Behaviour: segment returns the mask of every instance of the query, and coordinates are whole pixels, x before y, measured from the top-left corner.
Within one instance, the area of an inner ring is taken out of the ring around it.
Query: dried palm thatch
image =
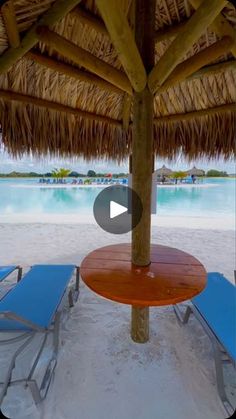
[[[30,29],[57,0],[8,0],[15,14],[16,34],[9,32],[8,23],[2,7],[0,18],[0,121],[2,133],[2,142],[7,151],[16,156],[28,153],[39,155],[83,156],[87,159],[102,157],[122,160],[130,154],[132,149],[132,123],[133,119],[132,98],[132,90],[94,1],[90,0],[83,1],[73,10],[51,27],[54,32],[77,46],[82,48],[119,71],[119,82],[115,84],[94,75],[69,55],[62,54],[62,50],[44,42],[51,35],[42,29],[39,38],[40,42],[33,42],[33,49],[14,63],[7,71],[1,69],[5,53],[15,43],[15,47]],[[236,73],[235,56],[231,52],[236,50],[235,40],[224,39],[217,59],[213,54],[208,66],[186,77],[173,85],[155,93],[154,112],[154,151],[157,156],[173,158],[180,153],[191,159],[206,156],[212,158],[220,156],[231,157],[235,151],[236,125]],[[197,0],[156,0],[156,35],[155,62],[159,61],[182,26],[194,13],[193,3]],[[182,60],[186,60],[216,43],[222,38],[212,25],[190,49]],[[236,24],[236,13],[234,7],[229,4],[223,10],[223,17],[234,32]],[[133,26],[132,0],[120,0],[119,4],[128,17],[131,27]],[[86,20],[89,12],[91,18]]]
[[[204,176],[205,174],[205,172],[203,170],[199,169],[194,166],[194,167],[187,171],[186,173],[191,176]]]
[[[155,173],[159,176],[167,176],[172,174],[173,172],[172,170],[168,168],[164,165],[163,166],[155,171]]]

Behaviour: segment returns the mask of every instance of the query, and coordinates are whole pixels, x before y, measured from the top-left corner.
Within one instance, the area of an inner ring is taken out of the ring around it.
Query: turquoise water
[[[92,214],[93,201],[102,189],[95,186],[85,187],[69,187],[40,185],[37,179],[0,179],[0,215],[43,214]],[[235,209],[235,179],[205,179],[199,185],[165,186],[158,187],[157,194],[157,214],[164,216],[208,216],[212,217],[223,216],[233,216]]]

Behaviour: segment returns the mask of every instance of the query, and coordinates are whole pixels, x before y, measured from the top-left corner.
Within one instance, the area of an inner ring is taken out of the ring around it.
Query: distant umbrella
[[[192,175],[197,176],[204,176],[205,174],[204,170],[198,169],[194,166],[193,168],[185,172],[189,175],[192,176]]]
[[[173,172],[172,170],[168,168],[164,165],[163,166],[155,171],[156,175],[161,176],[168,176],[172,174]]]

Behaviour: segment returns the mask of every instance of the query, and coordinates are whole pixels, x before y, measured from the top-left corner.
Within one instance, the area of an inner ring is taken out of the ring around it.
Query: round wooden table
[[[160,245],[151,245],[151,262],[149,266],[143,267],[133,265],[131,261],[131,244],[119,244],[117,245],[112,245],[97,249],[86,256],[82,262],[80,272],[83,280],[89,288],[103,297],[117,302],[139,307],[170,305],[178,303],[191,298],[198,294],[205,288],[206,282],[206,271],[202,264],[194,257],[187,253],[174,248]]]

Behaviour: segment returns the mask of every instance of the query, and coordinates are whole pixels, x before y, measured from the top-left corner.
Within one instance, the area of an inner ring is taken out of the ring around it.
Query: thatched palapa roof
[[[160,176],[167,176],[172,174],[173,172],[172,170],[168,168],[164,165],[163,166],[155,171],[156,174]]]
[[[26,152],[36,155],[57,154],[68,156],[83,156],[88,159],[95,157],[105,157],[121,160],[132,152],[133,90],[141,91],[143,78],[142,67],[137,57],[134,43],[129,41],[130,33],[124,24],[120,30],[128,33],[127,44],[134,64],[133,73],[127,70],[123,52],[111,41],[110,28],[105,26],[106,16],[102,9],[102,1],[86,0],[7,0],[1,8],[0,23],[0,119],[3,146],[13,155],[20,155]],[[230,157],[235,152],[236,124],[236,12],[233,4],[215,0],[209,20],[202,19],[200,32],[195,10],[201,5],[201,0],[157,0],[155,22],[155,60],[156,68],[147,75],[149,88],[155,96],[154,107],[154,150],[156,155],[170,158],[181,153],[190,158],[223,156]],[[172,60],[167,72],[168,55],[174,57],[169,48],[176,52],[183,32],[192,18],[196,29],[192,43],[188,48],[184,45],[178,58]],[[116,3],[132,31],[134,25],[133,0],[111,0]]]
[[[191,176],[193,175],[196,176],[204,176],[205,174],[204,170],[199,169],[194,166],[194,167],[187,171],[186,173]]]

